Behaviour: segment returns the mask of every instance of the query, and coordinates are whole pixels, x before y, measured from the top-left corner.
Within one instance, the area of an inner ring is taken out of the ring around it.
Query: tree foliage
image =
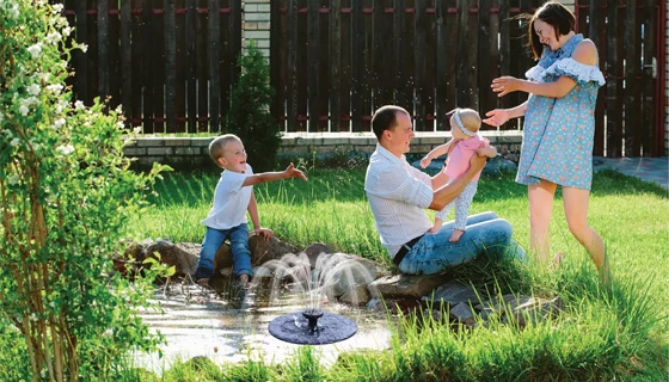
[[[281,142],[279,125],[269,113],[269,106],[274,95],[274,91],[269,85],[269,70],[265,59],[260,51],[250,42],[247,48],[247,55],[240,56],[239,63],[242,69],[242,73],[237,84],[233,89],[231,95],[231,108],[226,117],[224,131],[235,134],[243,141],[248,157],[247,161],[253,166],[255,172],[270,171],[274,169],[277,151]]]
[[[32,375],[5,376],[15,380],[77,381],[108,380],[116,362],[131,349],[153,349],[161,338],[151,335],[133,309],[147,305],[148,281],[138,278],[132,286],[118,275],[112,275],[112,254],[119,251],[119,235],[129,215],[136,213],[144,206],[143,193],[161,169],[158,165],[147,175],[129,171],[129,159],[124,157],[122,148],[133,136],[124,130],[120,110],[106,111],[104,103],[96,99],[89,107],[78,101],[73,103],[71,89],[64,84],[69,74],[67,64],[72,50],[87,47],[66,42],[72,31],[62,14],[62,5],[48,5],[45,1],[23,0],[2,0],[0,6],[0,161],[0,346],[26,351],[11,370]]]

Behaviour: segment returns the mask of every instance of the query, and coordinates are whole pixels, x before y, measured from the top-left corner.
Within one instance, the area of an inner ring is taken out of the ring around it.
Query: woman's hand
[[[508,109],[496,109],[485,113],[488,118],[481,120],[486,124],[497,127],[507,122],[511,117],[510,113]]]
[[[493,80],[491,86],[493,92],[498,93],[498,97],[501,97],[507,94],[521,89],[522,81],[514,77],[510,76],[503,76]]]

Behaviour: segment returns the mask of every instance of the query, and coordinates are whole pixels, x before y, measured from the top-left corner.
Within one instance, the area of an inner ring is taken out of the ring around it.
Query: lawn
[[[551,229],[551,252],[565,252],[566,259],[562,270],[550,273],[533,265],[495,264],[479,261],[458,271],[460,277],[499,286],[499,290],[562,296],[566,311],[559,317],[521,330],[510,325],[495,324],[468,332],[460,332],[413,317],[407,317],[405,327],[390,351],[374,354],[351,354],[343,357],[331,368],[323,369],[307,346],[288,365],[272,366],[256,363],[228,366],[222,370],[215,366],[193,368],[187,364],[179,364],[163,374],[163,380],[280,380],[387,381],[442,380],[465,381],[494,380],[629,380],[650,381],[667,380],[669,346],[667,317],[669,234],[669,196],[663,188],[607,170],[595,174],[590,202],[590,223],[603,237],[611,263],[615,282],[612,289],[602,288],[587,254],[569,232],[564,216],[559,191],[555,201]],[[380,245],[363,188],[365,169],[308,169],[309,183],[291,180],[255,186],[262,225],[273,229],[280,239],[304,247],[314,242],[324,242],[338,251],[357,254],[390,265],[384,248]],[[208,212],[219,173],[213,172],[167,173],[155,188],[151,212],[130,223],[127,235],[139,239],[163,237],[176,242],[201,242],[204,232],[200,222]],[[513,173],[492,178],[482,178],[470,213],[492,210],[512,224],[516,241],[527,249],[529,227],[526,188],[515,183]]]

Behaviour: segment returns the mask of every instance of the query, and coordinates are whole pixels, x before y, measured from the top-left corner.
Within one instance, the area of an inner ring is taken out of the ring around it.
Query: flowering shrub
[[[161,338],[151,335],[132,310],[145,305],[151,289],[146,279],[136,279],[132,287],[118,275],[111,275],[112,265],[111,254],[118,251],[120,233],[128,216],[138,212],[144,205],[143,192],[163,168],[157,166],[147,175],[129,171],[129,159],[123,156],[122,147],[133,135],[124,130],[120,110],[106,112],[104,104],[97,100],[89,108],[79,101],[73,103],[71,92],[64,84],[69,75],[67,65],[71,50],[86,48],[66,42],[72,31],[61,14],[62,5],[32,0],[0,0],[0,146],[0,329],[0,346],[26,350],[15,366],[0,371],[1,380],[113,380],[109,373],[130,349],[152,350]],[[8,331],[8,322],[17,329]],[[156,275],[147,275],[149,281]]]

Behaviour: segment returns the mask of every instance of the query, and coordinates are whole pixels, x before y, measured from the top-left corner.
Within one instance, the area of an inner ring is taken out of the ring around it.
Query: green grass
[[[500,293],[532,293],[563,297],[566,311],[556,319],[542,322],[524,329],[492,322],[490,327],[467,331],[458,331],[413,317],[406,317],[390,351],[342,355],[337,363],[329,368],[322,368],[309,347],[304,347],[290,362],[277,366],[255,363],[199,369],[180,362],[165,372],[162,381],[276,380],[289,381],[410,381],[424,380],[481,381],[602,381],[619,380],[654,381],[667,379],[669,347],[667,316],[668,312],[669,200],[667,190],[612,171],[595,173],[589,211],[590,224],[601,234],[607,248],[615,281],[614,288],[603,288],[586,253],[569,232],[563,213],[561,194],[556,196],[551,227],[551,250],[565,252],[564,268],[551,274],[532,263],[525,265],[478,260],[452,271],[455,277]],[[314,242],[324,242],[339,251],[357,254],[390,265],[384,249],[379,242],[364,192],[364,170],[314,170],[308,172],[309,183],[293,180],[255,186],[262,224],[273,229],[279,238],[302,247]],[[207,215],[219,173],[168,173],[156,187],[152,202],[156,205],[149,214],[139,217],[128,226],[128,235],[138,239],[165,237],[177,242],[202,240],[204,229],[199,222]],[[515,240],[527,248],[529,226],[526,188],[515,183],[511,173],[494,179],[482,179],[470,213],[492,210],[512,223]]]

